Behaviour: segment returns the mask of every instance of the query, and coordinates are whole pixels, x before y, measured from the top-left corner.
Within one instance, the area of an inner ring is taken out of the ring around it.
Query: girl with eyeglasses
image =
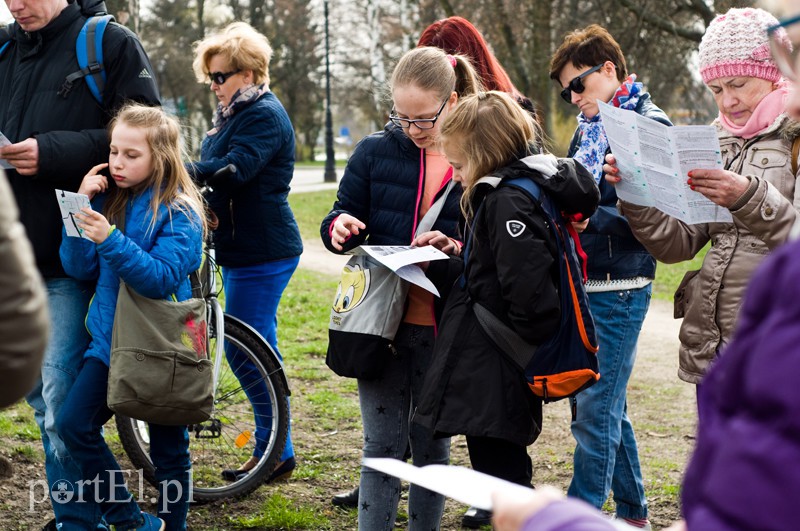
[[[634,364],[639,333],[649,305],[656,261],[635,238],[626,219],[616,211],[617,198],[614,187],[603,180],[603,160],[609,149],[598,107],[599,101],[629,110],[671,126],[669,119],[652,101],[635,74],[628,75],[625,58],[617,42],[605,29],[595,24],[567,34],[551,60],[550,77],[560,85],[562,98],[579,109],[578,124],[567,154],[579,161],[592,173],[601,191],[600,207],[590,218],[576,223],[582,246],[588,257],[587,288],[591,310],[595,320],[599,350],[597,354],[601,377],[600,381],[573,399],[577,409],[571,428],[576,441],[573,476],[569,489],[569,495],[586,501],[599,509],[603,506],[613,488],[617,516],[639,527],[648,526],[647,506],[633,427],[627,413],[626,389]]]
[[[321,223],[321,238],[331,252],[342,254],[362,244],[381,245],[432,245],[451,254],[458,254],[462,243],[456,239],[461,189],[457,184],[447,196],[443,208],[431,230],[415,238],[415,228],[430,207],[442,194],[452,179],[453,170],[437,145],[440,123],[454,108],[461,97],[477,92],[481,84],[467,58],[448,55],[436,48],[422,47],[407,52],[398,62],[391,77],[392,109],[389,122],[382,131],[367,136],[356,147],[346,166],[333,208]],[[442,300],[419,288],[412,286],[406,299],[404,317],[394,339],[394,355],[378,352],[386,359],[382,374],[376,379],[358,378],[358,387],[364,433],[363,457],[389,457],[401,460],[409,443],[414,466],[449,463],[449,438],[433,439],[431,431],[409,421],[431,359],[435,333],[434,315],[440,311]],[[400,493],[400,480],[362,467],[358,503],[358,528],[370,531],[393,530]],[[439,529],[445,498],[412,484],[409,493],[409,530]]]
[[[225,284],[225,311],[252,326],[265,338],[280,357],[277,339],[277,310],[282,294],[298,264],[303,249],[299,230],[287,199],[294,168],[295,139],[293,126],[283,106],[269,86],[269,67],[272,51],[267,38],[246,23],[237,22],[197,43],[193,66],[198,82],[208,82],[219,101],[212,125],[201,145],[201,160],[190,165],[189,169],[198,180],[205,180],[222,168],[233,163],[237,172],[214,184],[214,190],[207,196],[208,204],[219,222],[213,234],[216,247],[216,260],[221,265]],[[264,455],[271,428],[272,409],[267,387],[257,380],[258,372],[234,346],[228,346],[225,351],[230,364],[253,405],[257,417],[252,457],[238,467],[219,471],[224,479],[234,481],[249,473]],[[280,460],[267,482],[288,479],[296,465],[290,429]]]

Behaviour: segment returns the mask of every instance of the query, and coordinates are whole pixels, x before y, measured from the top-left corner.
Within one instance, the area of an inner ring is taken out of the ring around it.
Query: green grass
[[[354,403],[351,396],[343,395],[337,391],[323,389],[306,395],[305,400],[313,406],[312,410],[314,414],[324,419],[335,421],[345,421],[359,418],[360,413],[358,404]],[[337,423],[338,422],[334,422],[334,427]]]
[[[43,450],[33,447],[29,445],[21,445],[15,446],[12,450],[13,454],[23,458],[30,462],[39,462],[44,460],[44,455]]]
[[[35,423],[31,415],[16,413],[17,409],[15,412],[9,412],[0,416],[0,436],[11,437],[25,441],[38,441],[40,438],[38,427]]]
[[[294,370],[304,370],[310,373],[317,372],[320,367],[320,359],[324,360],[327,347],[327,325],[330,313],[330,306],[337,281],[303,269],[297,269],[282,297],[278,312],[279,328],[279,347],[284,358],[292,362]]]
[[[278,493],[269,497],[255,516],[232,518],[232,522],[238,527],[248,529],[321,529],[329,525],[328,519],[320,515],[313,509],[296,505],[290,500]]]
[[[327,163],[323,155],[322,157],[316,160],[312,161],[301,161],[295,163],[295,169],[316,168],[324,168]],[[336,160],[335,158],[334,163],[336,169],[343,169],[346,164],[346,160]]]
[[[708,244],[691,260],[682,262],[675,264],[666,264],[659,262],[657,265],[656,276],[653,285],[653,297],[671,302],[673,301],[674,293],[687,271],[696,270],[700,268],[710,245]]]
[[[304,240],[308,240],[319,241],[320,237],[319,232],[321,221],[330,211],[336,198],[336,190],[325,190],[327,191],[291,194],[289,196],[289,203],[299,226],[301,235]]]

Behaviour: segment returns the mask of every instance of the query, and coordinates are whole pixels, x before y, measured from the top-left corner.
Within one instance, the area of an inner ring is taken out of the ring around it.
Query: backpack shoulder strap
[[[791,154],[791,162],[792,174],[796,176],[798,169],[798,156],[800,156],[800,136],[794,138],[792,145]]]
[[[504,179],[501,181],[500,186],[512,186],[524,191],[536,201],[540,202],[542,194],[540,186],[531,179],[524,177],[514,177],[516,178]]]
[[[11,42],[11,38],[10,29],[11,25],[7,25],[0,28],[0,58],[9,46]]]
[[[112,15],[102,14],[87,18],[76,40],[76,53],[80,70],[68,75],[58,94],[65,98],[77,80],[84,78],[92,95],[97,102],[102,104],[106,78],[106,74],[103,64],[103,36],[108,24],[114,19]]]

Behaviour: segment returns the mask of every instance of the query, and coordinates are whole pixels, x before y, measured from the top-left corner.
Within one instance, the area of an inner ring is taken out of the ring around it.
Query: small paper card
[[[89,199],[87,195],[70,192],[56,189],[55,191],[57,199],[59,203],[62,219],[67,235],[71,237],[78,237],[88,239],[77,225],[77,221],[74,217],[74,213],[78,213],[84,208],[91,208]]]
[[[0,131],[0,148],[11,144],[7,137],[5,137]],[[0,157],[0,168],[13,169],[13,166],[4,159]]]

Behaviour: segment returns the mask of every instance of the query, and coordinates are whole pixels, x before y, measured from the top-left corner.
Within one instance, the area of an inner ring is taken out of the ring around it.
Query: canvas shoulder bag
[[[107,406],[114,412],[136,419],[163,425],[184,425],[202,422],[210,417],[213,403],[212,364],[208,357],[208,346],[206,304],[202,298],[192,298],[181,302],[148,298],[139,294],[124,282],[120,281],[111,341],[111,349],[107,395]],[[124,218],[119,225],[124,227]]]
[[[212,364],[207,355],[207,336],[206,307],[204,299],[190,299],[180,302],[152,299],[140,295],[125,283],[121,282],[112,334],[111,355],[107,393],[107,405],[112,411],[137,419],[164,425],[181,425],[202,422],[210,417],[212,406]]]
[[[366,379],[378,378],[394,350],[393,341],[403,317],[409,284],[389,269],[367,255],[355,255],[350,258],[344,267],[331,308],[329,324],[329,341],[325,363],[339,376]],[[423,234],[431,229],[445,205],[448,195],[457,183],[451,180],[445,190],[419,223],[414,235]]]

